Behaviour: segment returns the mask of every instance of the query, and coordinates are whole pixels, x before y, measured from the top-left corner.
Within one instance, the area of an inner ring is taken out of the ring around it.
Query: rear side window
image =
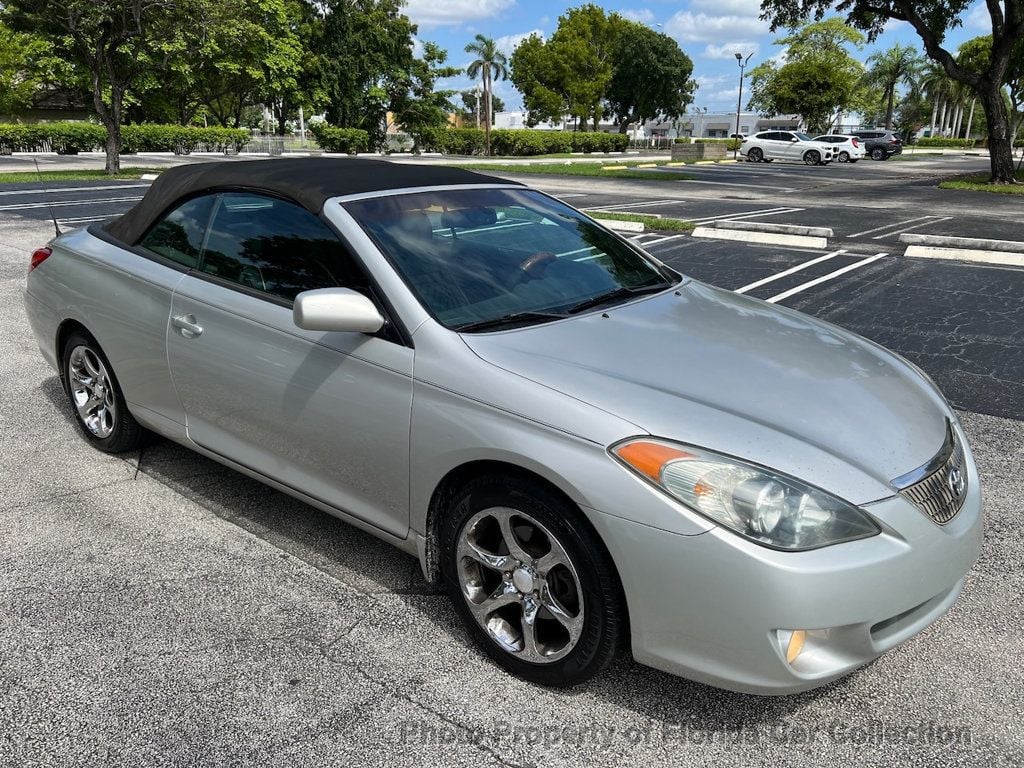
[[[216,198],[211,195],[191,199],[174,209],[155,225],[143,238],[139,244],[147,249],[188,268],[193,268],[198,265],[204,236]]]
[[[287,201],[248,193],[222,193],[213,216],[200,268],[201,272],[289,301],[303,291],[320,288],[337,287],[364,288],[368,283],[353,262],[338,237],[322,222],[307,210]]]

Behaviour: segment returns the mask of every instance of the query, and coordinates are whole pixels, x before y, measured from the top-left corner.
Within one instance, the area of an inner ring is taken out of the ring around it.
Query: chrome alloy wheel
[[[114,430],[116,415],[115,396],[107,369],[96,353],[87,346],[80,345],[73,348],[68,360],[68,381],[71,397],[79,416],[91,434],[98,438],[108,438]]]
[[[493,507],[478,512],[469,519],[459,535],[457,553],[459,584],[471,613],[490,638],[505,651],[524,661],[540,664],[553,662],[565,657],[576,646],[584,627],[583,593],[578,575],[565,549],[552,533],[528,514],[507,507]]]

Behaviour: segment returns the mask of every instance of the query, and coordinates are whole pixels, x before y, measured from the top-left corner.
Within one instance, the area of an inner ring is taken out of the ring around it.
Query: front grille
[[[954,431],[950,428],[943,449],[926,465],[893,481],[900,494],[939,525],[945,525],[953,519],[962,507],[967,495],[967,473],[964,460],[964,450]]]

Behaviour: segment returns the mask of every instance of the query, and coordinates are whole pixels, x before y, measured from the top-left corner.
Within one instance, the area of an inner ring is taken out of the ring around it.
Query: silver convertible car
[[[584,681],[626,649],[640,663],[732,690],[774,695],[809,689],[849,673],[931,625],[953,604],[982,544],[981,498],[977,471],[956,415],[924,373],[887,350],[823,321],[688,279],[563,202],[527,187],[463,170],[350,159],[297,159],[188,165],[163,172],[136,207],[118,219],[64,234],[32,255],[26,295],[28,316],[42,353],[58,372],[83,433],[100,451],[127,451],[155,432],[303,500],[418,556],[426,577],[444,583],[468,631],[495,662],[528,680],[557,687]]]

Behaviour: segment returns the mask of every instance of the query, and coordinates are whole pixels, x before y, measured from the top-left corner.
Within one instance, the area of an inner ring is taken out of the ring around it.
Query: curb
[[[598,222],[608,229],[615,231],[629,232],[636,233],[645,231],[645,224],[641,222],[624,221],[608,219],[603,219],[594,215],[594,220]]]
[[[900,241],[907,244],[904,255],[909,257],[945,259],[1010,266],[1024,267],[1024,242],[999,240],[905,233],[900,236]]]
[[[808,227],[795,225],[771,224],[755,222],[722,220],[698,226],[692,233],[692,237],[738,241],[774,245],[782,245],[811,248],[828,248],[828,238],[833,237],[833,232],[830,228]]]

